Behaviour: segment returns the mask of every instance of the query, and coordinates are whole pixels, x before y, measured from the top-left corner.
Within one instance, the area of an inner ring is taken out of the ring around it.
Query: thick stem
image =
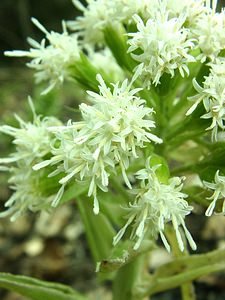
[[[134,287],[138,282],[140,278],[140,277],[143,273],[143,269],[145,268],[145,261],[146,255],[142,255],[138,257],[133,261],[124,266],[119,269],[115,278],[113,286],[113,300],[140,300],[142,299],[146,296],[144,295],[139,298],[138,295],[134,295],[133,293]]]
[[[136,287],[136,291],[137,295],[143,296],[151,295],[174,288],[178,287],[186,283],[194,280],[200,277],[211,273],[220,271],[224,271],[225,267],[225,252],[223,249],[210,252],[210,253],[194,255],[189,256],[185,256],[178,258],[174,261],[166,264],[158,268],[153,276],[148,276],[148,279],[141,285]]]
[[[214,272],[223,271],[225,268],[225,263],[216,263],[218,264],[214,264],[205,266],[186,272],[177,275],[166,277],[168,278],[161,278],[153,280],[145,286],[145,291],[139,294],[143,297],[148,295],[152,295],[159,292],[178,287],[183,284],[190,281],[194,280],[200,277]],[[144,287],[142,287],[142,292],[144,289]]]
[[[174,230],[168,230],[167,233],[167,237],[172,247],[172,251],[175,257],[178,258],[186,256],[190,256],[189,255],[185,242],[185,248],[184,252],[181,252],[179,248]],[[191,281],[190,282],[186,282],[181,285],[181,290],[182,300],[196,300],[196,297],[194,287]]]
[[[192,300],[196,299],[196,297],[194,287],[192,283],[190,282],[186,283],[185,282],[182,286],[181,284],[181,288],[182,300]]]

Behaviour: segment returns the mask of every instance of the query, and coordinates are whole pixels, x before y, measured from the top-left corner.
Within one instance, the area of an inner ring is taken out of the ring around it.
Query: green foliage
[[[33,300],[44,300],[42,299],[49,300],[89,300],[84,296],[83,296],[69,287],[61,284],[53,283],[36,279],[29,277],[9,274],[7,273],[0,273],[0,287],[16,292],[26,297]]]

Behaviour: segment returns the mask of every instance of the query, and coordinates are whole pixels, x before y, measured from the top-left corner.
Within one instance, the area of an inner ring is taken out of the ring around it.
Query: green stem
[[[146,284],[144,288],[143,286],[140,288],[145,290],[141,293],[141,290],[139,294],[143,297],[150,295],[170,289],[178,287],[183,284],[190,281],[194,280],[200,277],[214,272],[223,271],[225,268],[225,263],[216,263],[218,264],[214,264],[205,266],[192,270],[176,275],[165,278],[156,278],[150,283]]]
[[[179,248],[174,230],[170,228],[170,230],[167,230],[167,237],[172,247],[172,252],[175,256],[176,258],[180,258],[185,256],[189,256],[189,254],[185,243],[185,248],[184,252],[181,252]],[[195,291],[194,292],[194,287],[191,281],[190,282],[186,282],[181,285],[181,290],[182,300],[196,300]]]
[[[178,136],[179,135],[184,133],[185,132],[190,131],[189,126],[190,124],[191,126],[193,122],[193,118],[190,116],[186,117],[185,115],[184,120],[179,120],[179,124],[172,125],[174,126],[169,130],[167,135],[166,136],[167,140],[172,140]]]
[[[170,289],[178,287],[186,283],[194,280],[200,277],[211,273],[220,271],[224,271],[225,267],[225,253],[224,249],[214,251],[204,254],[198,254],[189,256],[187,255],[177,258],[177,259],[158,268],[153,276],[148,275],[148,279],[143,282],[143,284],[136,287],[136,295],[142,297],[150,295]]]
[[[182,299],[185,300],[195,300],[196,298],[194,287],[192,283],[190,282],[186,282],[188,283],[185,283],[181,285],[181,289]]]
[[[222,250],[217,250],[204,254],[199,254],[188,256],[184,256],[176,259],[176,260],[166,264],[158,268],[154,276],[156,277],[160,277],[162,278],[171,276],[180,272],[182,272],[182,270],[192,270],[196,268],[196,269],[202,266],[207,264],[210,265],[216,264],[221,262],[225,264],[225,252],[222,248]]]

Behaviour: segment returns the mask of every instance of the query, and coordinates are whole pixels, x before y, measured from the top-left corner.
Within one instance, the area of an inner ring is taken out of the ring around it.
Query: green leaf
[[[152,167],[156,165],[160,165],[156,170],[155,172],[157,176],[161,183],[167,184],[170,176],[170,171],[167,162],[163,157],[156,154],[152,154],[151,157],[150,162],[150,166]]]
[[[68,188],[64,193],[60,201],[60,204],[62,204],[69,201],[73,200],[82,195],[87,193],[89,187],[86,185],[80,184],[75,182],[75,183]]]
[[[15,275],[6,273],[0,273],[0,287],[16,292],[20,294],[33,300],[89,300],[86,297],[81,295],[68,286],[56,283],[48,282],[28,277],[19,275]]]
[[[116,60],[121,67],[122,68],[132,72],[134,68],[137,64],[131,57],[129,53],[127,53],[128,49],[126,32],[123,27],[119,28],[122,30],[118,30],[118,28],[114,28],[111,26],[107,26],[104,30],[104,37],[107,45],[110,49],[114,56]]]
[[[210,181],[214,181],[214,177],[217,170],[220,170],[220,174],[221,174],[225,175],[225,164],[224,160],[225,154],[225,143],[223,142],[218,142],[216,143],[212,143],[210,152],[198,163],[196,163],[193,167],[193,171],[198,173],[201,179],[203,180]]]

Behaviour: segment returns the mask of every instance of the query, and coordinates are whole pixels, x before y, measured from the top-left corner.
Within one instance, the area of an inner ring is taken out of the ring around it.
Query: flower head
[[[4,125],[0,127],[0,131],[14,137],[13,143],[16,145],[16,151],[9,157],[0,159],[0,164],[6,165],[10,163],[10,167],[3,166],[0,170],[9,171],[10,175],[9,181],[10,185],[14,192],[10,198],[4,205],[9,208],[7,211],[0,213],[0,217],[3,217],[7,215],[12,215],[11,220],[15,220],[17,218],[29,209],[33,211],[48,207],[47,206],[55,197],[50,195],[55,193],[54,192],[51,180],[47,178],[47,170],[41,170],[37,172],[33,171],[32,166],[43,160],[46,155],[50,154],[51,150],[51,145],[54,141],[54,137],[52,133],[48,131],[47,127],[61,124],[58,120],[52,117],[46,117],[42,119],[41,116],[37,116],[34,110],[32,101],[29,99],[30,106],[33,112],[34,118],[33,123],[29,122],[27,123],[17,116],[16,117],[20,124],[20,128],[15,128],[10,126]]]
[[[193,80],[193,84],[198,94],[188,99],[195,102],[187,112],[187,116],[191,114],[202,101],[207,114],[203,114],[202,118],[207,119],[212,119],[212,123],[206,130],[212,130],[212,138],[217,141],[218,128],[225,129],[224,120],[225,122],[225,60],[222,58],[217,58],[214,63],[210,63],[209,65],[211,69],[209,75],[205,77],[205,81],[203,83],[203,88],[198,84],[196,80]]]
[[[58,195],[62,195],[63,190],[68,181],[74,178],[89,183],[89,196],[94,195],[94,212],[98,214],[97,187],[107,192],[108,183],[110,174],[115,171],[115,167],[119,166],[127,186],[131,188],[126,172],[129,166],[131,158],[137,158],[137,149],[145,147],[145,143],[153,142],[162,143],[161,139],[150,132],[156,126],[152,118],[153,109],[144,106],[145,101],[134,95],[141,89],[131,89],[131,84],[126,80],[121,84],[112,84],[112,89],[108,88],[99,74],[97,78],[99,82],[99,94],[89,91],[88,92],[92,105],[88,105],[84,103],[80,104],[80,109],[82,116],[82,122],[69,122],[66,126],[52,127],[61,146],[52,149],[53,157],[47,161],[39,164],[33,168],[37,169],[49,164],[53,165],[58,164],[56,173],[65,172],[66,176],[61,179],[62,188]],[[57,197],[56,202],[60,199]]]
[[[29,51],[6,51],[4,55],[10,56],[23,57],[27,57],[32,59],[30,63],[26,64],[31,68],[37,70],[35,75],[37,83],[44,81],[49,81],[49,85],[43,92],[43,94],[47,93],[57,85],[61,83],[69,77],[69,72],[68,68],[79,59],[79,55],[80,49],[78,44],[77,35],[69,35],[63,21],[63,33],[61,34],[53,31],[49,32],[39,23],[36,19],[32,18],[33,23],[46,35],[46,39],[42,39],[41,44],[30,38],[28,41],[32,47]],[[45,44],[48,42],[48,45]]]
[[[9,181],[10,187],[13,191],[13,193],[6,203],[5,202],[6,211],[0,213],[0,218],[2,217],[11,216],[11,221],[15,221],[19,217],[21,216],[29,210],[32,211],[39,211],[50,207],[51,203],[55,197],[54,193],[51,195],[48,190],[49,188],[48,184],[50,183],[46,170],[40,170],[37,172],[33,171],[31,166],[26,165],[25,163],[20,161],[15,167],[8,168],[10,175]]]
[[[181,1],[177,0],[165,0],[167,9],[169,12],[171,17],[177,17],[180,15],[185,15],[187,24],[190,27],[194,25],[196,20],[204,13],[206,9],[204,5],[205,0],[185,0]]]
[[[119,27],[122,22],[127,22],[131,19],[133,14],[137,12],[139,5],[139,1],[133,0],[113,0],[115,1],[107,0],[87,0],[87,7],[83,6],[80,1],[76,0],[72,0],[75,6],[83,12],[83,16],[79,17],[74,21],[68,21],[67,23],[69,28],[72,30],[78,31],[78,33],[83,39],[84,43],[89,44],[102,43],[104,39],[103,30],[108,24],[112,24],[114,28],[115,27]]]
[[[20,117],[16,115],[16,119],[17,119],[21,128],[16,128],[11,126],[5,125],[0,126],[0,132],[7,134],[15,138],[12,143],[16,145],[16,151],[9,157],[0,159],[0,164],[14,163],[15,162],[24,161],[24,164],[29,165],[34,164],[40,161],[46,154],[50,153],[51,149],[51,144],[53,139],[53,135],[46,129],[50,126],[55,126],[61,124],[60,121],[53,117],[49,117],[41,118],[41,116],[36,115],[32,102],[29,98],[29,102],[33,113],[33,122],[27,122],[23,121]]]
[[[195,25],[192,30],[192,36],[197,40],[197,44],[202,52],[198,58],[201,62],[205,62],[208,57],[213,62],[220,52],[222,50],[225,48],[225,11],[219,12],[221,13],[216,13],[216,5],[217,1],[213,1],[214,3],[212,9],[208,3],[207,9],[206,9],[204,14],[202,14],[198,17]]]
[[[157,177],[155,172],[159,166],[149,167],[149,160],[147,163],[146,169],[140,170],[137,174],[137,179],[141,180],[141,189],[137,190],[137,195],[134,203],[128,208],[128,220],[124,227],[117,234],[114,239],[114,245],[120,240],[128,226],[131,225],[132,229],[131,238],[137,240],[133,249],[138,249],[142,241],[147,233],[151,238],[155,238],[159,234],[167,250],[170,251],[170,246],[167,241],[164,232],[166,223],[171,222],[174,228],[180,250],[183,251],[184,247],[179,227],[182,226],[186,236],[192,248],[196,250],[196,246],[184,222],[185,216],[191,212],[192,208],[184,199],[188,196],[181,192],[182,186],[183,186],[181,178],[176,177],[170,178],[168,184],[161,183]]]
[[[188,53],[194,46],[193,40],[189,38],[189,29],[182,27],[186,19],[182,16],[170,19],[167,11],[163,12],[158,12],[154,18],[149,18],[145,25],[143,21],[138,15],[134,16],[137,26],[138,31],[133,33],[127,34],[131,37],[128,42],[130,45],[128,51],[132,53],[132,57],[139,62],[142,67],[142,76],[144,79],[146,84],[149,85],[152,83],[156,85],[160,83],[160,78],[164,73],[168,73],[173,77],[177,68],[183,78],[185,73],[189,74],[187,63],[195,61],[194,57]],[[138,50],[140,54],[134,52]]]
[[[182,0],[184,1],[176,0],[154,0],[150,1],[146,0],[142,0],[142,8],[141,13],[144,17],[146,19],[152,18],[158,11],[163,9],[169,13],[169,18],[172,18],[181,16],[181,15],[185,17],[186,28],[187,27],[192,27],[195,23],[198,17],[205,12],[206,8],[204,4],[205,4],[205,0]]]

